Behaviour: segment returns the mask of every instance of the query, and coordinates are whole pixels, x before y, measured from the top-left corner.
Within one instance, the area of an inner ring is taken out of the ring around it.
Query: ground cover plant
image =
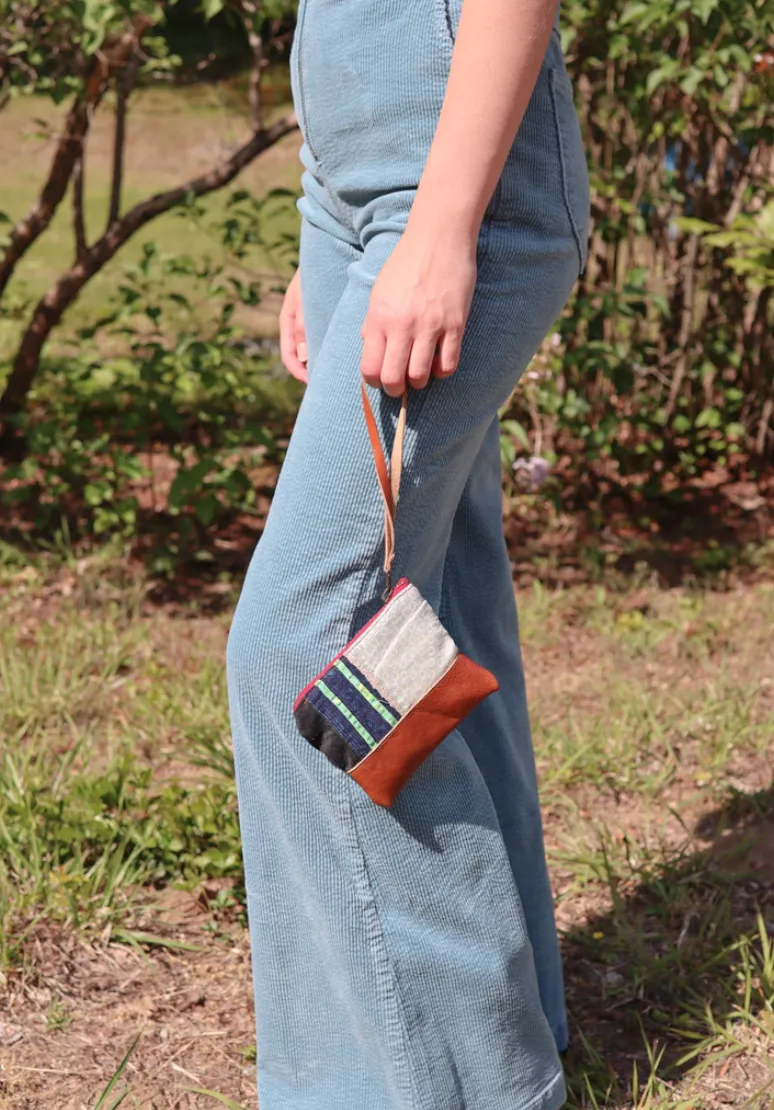
[[[238,831],[223,675],[223,656],[235,582],[223,582],[204,611],[196,599],[159,602],[143,571],[101,558],[4,566],[0,629],[0,731],[4,740],[0,779],[0,1059],[3,1097],[10,1108],[93,1106],[131,1045],[135,1046],[111,1094],[151,1108],[217,1106],[210,1091],[249,1107],[254,1093],[254,1047]],[[774,589],[765,579],[665,588],[646,580],[549,589],[534,580],[519,595],[550,860],[566,967],[573,1042],[567,1061],[573,1107],[627,1108],[769,1107],[774,1091],[774,811],[771,755],[774,748]]]

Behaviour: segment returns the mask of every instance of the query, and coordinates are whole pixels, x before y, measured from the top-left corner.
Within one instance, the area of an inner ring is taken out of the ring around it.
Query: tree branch
[[[67,115],[45,184],[38,199],[26,215],[19,221],[10,234],[8,244],[0,261],[0,297],[3,293],[18,262],[49,224],[65,194],[77,160],[82,152],[84,140],[89,128],[93,114],[105,94],[109,81],[116,68],[123,65],[141,35],[149,29],[153,22],[143,15],[135,21],[134,27],[105,44],[102,51],[93,58],[82,92],[76,99]]]
[[[253,126],[255,130],[261,130],[262,124],[261,79],[265,63],[263,53],[263,41],[259,31],[258,8],[255,0],[242,0],[241,7],[249,45],[253,55],[253,67],[251,71],[249,85],[249,101]]]
[[[129,96],[136,82],[140,61],[139,54],[134,52],[118,76],[116,87],[116,109],[111,190],[109,208],[106,224],[106,230],[117,220],[120,214],[126,134],[127,105]]]
[[[76,261],[85,255],[87,248],[85,225],[83,196],[84,192],[84,171],[85,151],[83,144],[74,165],[72,177],[72,196],[73,226],[75,242],[75,255]]]
[[[139,229],[160,215],[192,198],[198,198],[223,187],[260,154],[297,127],[295,116],[291,114],[282,118],[267,128],[255,132],[248,141],[206,173],[177,187],[155,195],[137,204],[113,223],[55,283],[38,303],[20,345],[0,403],[0,420],[6,424],[1,437],[7,444],[10,430],[8,421],[22,411],[38,368],[41,350],[51,331],[85,286]]]
[[[696,287],[696,272],[699,247],[699,236],[693,233],[690,237],[681,267],[683,271],[682,281],[684,293],[677,344],[679,353],[671,383],[665,411],[667,420],[671,416],[676,406],[682,384],[690,364],[690,358],[692,353],[689,349],[689,341],[693,333],[695,323],[694,318]]]

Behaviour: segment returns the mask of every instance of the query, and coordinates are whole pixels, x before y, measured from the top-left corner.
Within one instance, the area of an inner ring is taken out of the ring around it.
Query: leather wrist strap
[[[389,468],[382,447],[378,429],[365,386],[361,381],[361,395],[367,430],[373,454],[378,481],[384,504],[384,527],[385,543],[384,568],[386,579],[385,596],[390,593],[392,568],[395,554],[395,518],[399,494],[402,470],[403,450],[406,422],[408,391],[403,393],[393,444]]]

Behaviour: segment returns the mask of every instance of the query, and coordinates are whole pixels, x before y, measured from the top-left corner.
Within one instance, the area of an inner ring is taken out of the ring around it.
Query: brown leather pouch
[[[363,388],[363,405],[385,510],[385,570],[389,592],[384,606],[300,693],[293,708],[300,734],[363,788],[379,805],[390,806],[412,773],[473,708],[499,687],[496,677],[461,653],[419,591],[405,578],[389,591],[395,544],[395,513],[399,492],[407,398],[404,394],[389,471],[367,395]]]

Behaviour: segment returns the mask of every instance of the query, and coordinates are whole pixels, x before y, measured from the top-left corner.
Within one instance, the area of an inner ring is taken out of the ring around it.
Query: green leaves
[[[510,471],[520,449],[530,451],[530,443],[528,434],[523,424],[513,418],[502,420],[500,424],[500,440],[501,460],[503,467],[506,472]]]
[[[692,14],[699,18],[705,25],[710,17],[720,6],[720,0],[693,0],[691,7]]]
[[[661,86],[667,83],[679,72],[681,65],[679,60],[672,58],[667,58],[661,64],[651,71],[646,80],[645,89],[646,95],[649,97]]]
[[[137,16],[146,16],[152,26],[160,26],[178,0],[49,0],[44,4],[31,6],[19,0],[6,0],[0,7],[0,56],[6,59],[0,78],[0,94],[14,95],[33,92],[49,96],[58,104],[82,88],[82,80],[92,58],[104,47],[108,52],[110,42],[137,24]],[[170,57],[164,39],[148,35],[143,40],[144,69],[145,73],[168,68]]]
[[[218,14],[224,9],[224,0],[202,0],[201,8],[202,12],[206,19],[211,19]]]
[[[93,54],[104,42],[109,27],[115,20],[118,13],[115,4],[107,0],[83,0],[82,35],[81,42],[85,55]]]
[[[706,247],[729,252],[724,261],[725,265],[743,278],[755,290],[774,287],[774,197],[753,214],[743,213],[735,217],[729,228],[725,228],[707,221],[690,218],[684,218],[675,222],[681,230],[700,236]]]
[[[761,53],[774,34],[774,5],[751,0],[565,0],[562,15],[573,31],[567,65],[572,80],[581,90],[592,193],[592,231],[589,272],[558,327],[563,341],[552,372],[528,389],[529,405],[519,395],[512,414],[553,443],[563,443],[574,465],[610,456],[619,474],[647,474],[656,488],[662,473],[689,475],[750,449],[757,425],[757,443],[769,455],[774,447],[768,404],[774,397],[772,291],[774,287],[774,186],[767,168],[774,136],[770,110],[774,88],[771,69]]]

